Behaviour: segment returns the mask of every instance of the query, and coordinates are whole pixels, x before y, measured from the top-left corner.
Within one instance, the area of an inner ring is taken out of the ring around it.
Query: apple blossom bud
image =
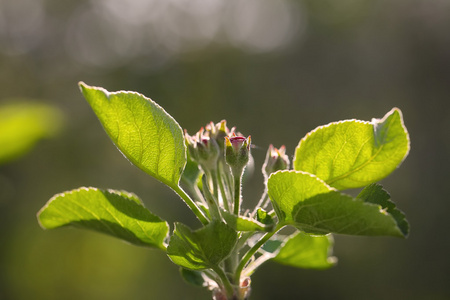
[[[286,149],[284,145],[282,146],[278,149],[273,147],[273,145],[270,145],[268,150],[267,153],[265,161],[263,165],[262,170],[264,177],[267,179],[270,174],[279,170],[284,170],[289,168],[290,162],[288,157],[285,153]]]
[[[225,156],[227,164],[228,164],[235,175],[237,172],[242,173],[242,172],[249,161],[250,151],[251,137],[246,138],[241,136],[232,136],[230,137],[225,137]]]
[[[216,169],[220,151],[219,147],[216,141],[210,138],[204,134],[204,130],[202,127],[199,132],[194,136],[190,136],[185,132],[185,139],[189,153],[190,157],[201,166],[204,171],[208,170],[212,170]]]

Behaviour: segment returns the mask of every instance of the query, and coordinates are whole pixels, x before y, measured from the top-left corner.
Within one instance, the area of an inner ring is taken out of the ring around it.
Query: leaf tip
[[[83,93],[90,88],[91,88],[91,87],[82,81],[79,81],[78,84],[78,86],[81,92]]]
[[[394,107],[384,115],[381,119],[375,118],[372,119],[371,123],[374,124],[381,124],[385,122],[388,118],[395,115],[396,117],[400,119],[403,126],[404,128],[403,119],[403,115],[401,110],[398,107]]]

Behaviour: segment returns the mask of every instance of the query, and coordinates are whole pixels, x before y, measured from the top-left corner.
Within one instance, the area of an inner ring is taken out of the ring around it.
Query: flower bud
[[[265,161],[263,165],[262,170],[264,177],[267,179],[270,174],[279,170],[282,170],[289,169],[290,162],[288,157],[285,153],[286,149],[284,145],[282,146],[278,149],[273,147],[273,145],[269,145],[269,149],[268,149]]]
[[[216,124],[212,122],[209,123],[211,124],[206,125],[206,131],[208,134],[210,138],[215,140],[219,146],[222,155],[222,157],[224,152],[225,146],[225,142],[224,138],[230,136],[234,133],[235,128],[234,127],[230,130],[227,126],[226,124],[226,120],[223,120]]]
[[[185,130],[185,139],[189,153],[190,157],[201,166],[204,171],[209,170],[214,170],[217,166],[217,162],[220,152],[219,146],[216,141],[211,139],[206,135],[204,134],[204,130],[202,127],[199,132],[194,136],[189,136]]]
[[[210,139],[209,137],[202,137],[200,141],[197,144],[199,156],[199,162],[202,167],[211,170],[215,169],[217,165],[217,161],[219,156],[220,151],[219,147],[217,143],[214,139]]]
[[[230,137],[225,137],[225,156],[227,164],[229,165],[233,173],[236,174],[237,172],[242,173],[242,172],[249,161],[250,151],[251,137],[246,138],[241,136],[232,136]]]

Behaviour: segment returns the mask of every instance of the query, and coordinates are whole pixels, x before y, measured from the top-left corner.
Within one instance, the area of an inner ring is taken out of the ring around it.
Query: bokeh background
[[[170,190],[126,161],[109,140],[95,116],[79,92],[76,82],[81,81],[112,90],[133,90],[147,95],[164,107],[184,128],[193,133],[210,121],[225,119],[246,135],[251,134],[254,143],[255,171],[244,190],[245,207],[257,201],[263,188],[259,169],[269,144],[285,145],[292,157],[296,144],[309,130],[332,121],[353,118],[365,120],[382,116],[394,106],[401,108],[412,142],[411,152],[402,166],[382,182],[398,206],[407,214],[412,234],[406,239],[336,236],[334,254],[340,259],[337,267],[324,271],[300,270],[268,262],[253,275],[253,299],[450,299],[450,203],[449,199],[450,111],[450,0],[322,0],[93,0],[67,1],[45,0],[0,0],[0,105],[22,101],[50,105],[57,112],[44,118],[45,128],[54,133],[38,143],[25,154],[0,164],[0,300],[31,299],[210,299],[210,294],[184,283],[176,267],[160,252],[132,246],[100,234],[70,229],[44,231],[38,225],[35,214],[53,194],[83,186],[122,189],[134,192],[142,198],[149,209],[170,222],[180,220],[194,227],[198,225],[188,209]]]

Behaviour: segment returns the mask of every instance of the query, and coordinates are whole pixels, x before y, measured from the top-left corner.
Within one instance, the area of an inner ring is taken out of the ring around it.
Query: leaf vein
[[[71,202],[73,203],[82,209],[86,212],[91,215],[108,229],[111,233],[116,234],[116,231],[113,229],[97,215],[84,206],[77,202]]]

